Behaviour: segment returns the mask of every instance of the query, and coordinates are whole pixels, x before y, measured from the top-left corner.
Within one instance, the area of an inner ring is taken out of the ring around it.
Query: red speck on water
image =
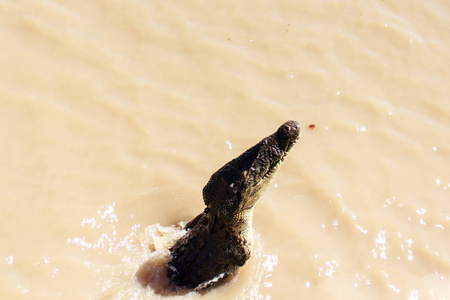
[[[307,127],[310,129],[314,129],[316,127],[315,124],[311,124]]]

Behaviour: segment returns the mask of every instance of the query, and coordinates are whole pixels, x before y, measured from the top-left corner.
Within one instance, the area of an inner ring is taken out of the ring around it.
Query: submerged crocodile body
[[[252,221],[253,207],[269,184],[288,152],[298,139],[300,135],[300,125],[295,121],[288,121],[280,126],[275,133],[267,137],[235,159],[225,165],[212,175],[209,181],[203,190],[203,198],[206,205],[206,209],[186,225],[187,233],[170,249],[171,253],[168,265],[168,276],[177,285],[197,289],[204,288],[224,279],[235,272],[239,267],[244,265],[251,253],[252,233]]]

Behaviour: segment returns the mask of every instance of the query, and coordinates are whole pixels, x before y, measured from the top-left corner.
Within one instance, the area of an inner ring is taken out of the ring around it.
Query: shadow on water
[[[224,280],[211,286],[199,290],[184,288],[185,287],[176,286],[168,277],[168,262],[170,258],[170,253],[167,249],[166,251],[159,251],[142,265],[135,274],[136,278],[141,285],[146,288],[151,288],[155,294],[165,297],[172,296],[180,296],[192,293],[203,295],[207,293],[212,288],[220,286],[229,282],[233,279],[235,274]]]
[[[162,296],[178,296],[187,294],[193,292],[193,290],[177,286],[171,282],[168,276],[168,269],[167,264],[169,260],[170,256],[169,251],[164,251],[164,253],[161,253],[152,257],[143,264],[138,270],[135,275],[139,283],[144,287],[148,287],[152,289],[155,294]]]

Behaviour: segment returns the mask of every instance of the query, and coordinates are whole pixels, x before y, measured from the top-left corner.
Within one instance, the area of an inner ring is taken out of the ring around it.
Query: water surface
[[[279,1],[246,2],[238,1],[107,1],[0,1],[0,66],[0,238],[0,299],[150,299],[159,297],[151,288],[140,285],[135,273],[151,257],[151,251],[165,247],[171,226],[189,220],[203,210],[201,191],[213,172],[292,118],[302,123],[302,138],[293,149],[255,210],[253,225],[257,239],[253,257],[231,282],[201,295],[192,292],[181,297],[189,299],[443,299],[449,298],[450,274],[450,146],[450,72],[446,62],[450,61],[450,7],[446,1]]]

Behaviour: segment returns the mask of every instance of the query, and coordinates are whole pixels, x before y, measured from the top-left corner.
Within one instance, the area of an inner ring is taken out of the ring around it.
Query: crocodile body
[[[269,184],[288,152],[298,139],[300,135],[300,125],[295,121],[288,121],[281,125],[275,133],[265,138],[242,154],[225,165],[212,175],[209,181],[203,190],[203,198],[206,205],[206,209],[186,225],[187,233],[170,249],[171,253],[168,265],[168,277],[177,285],[197,289],[204,288],[222,280],[234,273],[239,267],[244,265],[250,256],[252,240],[252,221],[253,207]]]

